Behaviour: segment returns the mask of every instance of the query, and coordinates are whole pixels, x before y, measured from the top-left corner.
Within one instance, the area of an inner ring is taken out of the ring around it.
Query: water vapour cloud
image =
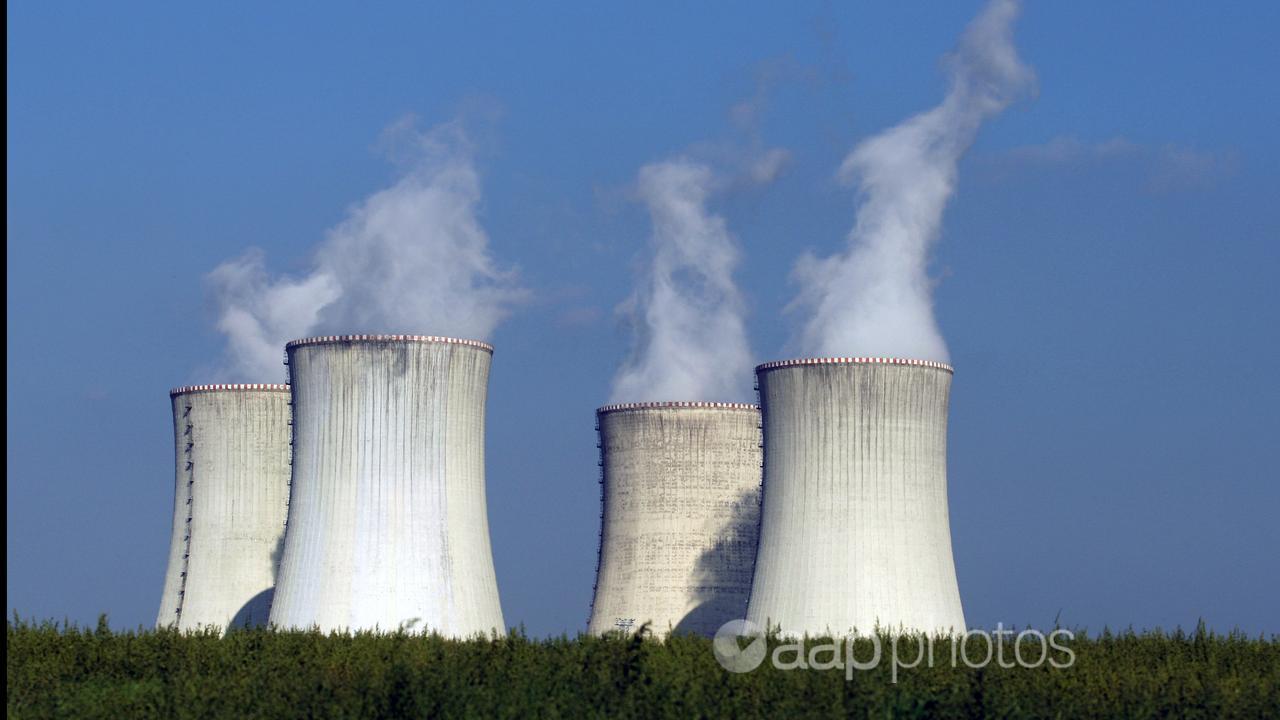
[[[930,250],[939,235],[943,210],[955,190],[958,160],[971,145],[982,123],[1005,109],[1013,100],[1034,86],[1034,73],[1020,61],[1012,40],[1012,26],[1020,8],[1016,0],[992,0],[968,26],[956,50],[943,59],[950,85],[942,103],[858,144],[842,163],[840,177],[859,186],[859,201],[856,221],[844,252],[825,259],[804,255],[798,262],[792,277],[802,288],[794,305],[811,311],[798,343],[805,354],[830,356],[871,355],[947,360],[949,355],[932,310],[932,285],[926,269]]]
[[[217,328],[228,338],[222,375],[247,381],[267,381],[279,377],[284,343],[305,335],[361,333],[421,333],[486,339],[524,294],[511,272],[498,269],[488,249],[488,238],[476,215],[481,196],[480,180],[466,135],[458,123],[447,123],[426,132],[415,131],[410,123],[399,122],[389,130],[403,154],[403,175],[391,186],[373,194],[351,208],[346,218],[329,232],[314,254],[312,269],[302,278],[272,277],[266,269],[262,251],[254,249],[217,267],[207,276],[218,310]]]
[[[638,175],[638,194],[647,207],[652,223],[652,259],[635,291],[621,309],[633,317],[637,334],[634,352],[615,377],[610,402],[701,400],[716,401],[741,400],[747,393],[745,378],[751,377],[752,359],[744,324],[744,302],[731,277],[740,255],[723,217],[708,211],[707,203],[718,183],[711,167],[684,157],[643,166]],[[776,168],[769,169],[768,176],[776,175]]]

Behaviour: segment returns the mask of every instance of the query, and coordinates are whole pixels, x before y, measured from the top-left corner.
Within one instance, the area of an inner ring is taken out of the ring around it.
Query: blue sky
[[[476,139],[484,197],[479,212],[494,254],[532,293],[497,330],[489,406],[488,485],[494,551],[506,620],[540,634],[583,630],[590,599],[598,524],[594,416],[631,341],[613,309],[628,296],[651,229],[633,187],[640,166],[706,145],[786,147],[792,160],[771,186],[736,188],[711,200],[743,249],[737,280],[747,298],[752,349],[760,361],[780,358],[797,327],[789,271],[802,251],[836,252],[854,222],[854,192],[835,179],[841,160],[858,141],[940,101],[946,85],[938,63],[982,4],[969,2],[572,5],[514,8],[505,4],[217,5],[10,3],[8,13],[8,607],[24,615],[91,622],[104,611],[119,628],[153,623],[164,569],[173,489],[168,387],[198,381],[223,350],[203,276],[220,263],[258,246],[275,272],[303,273],[313,250],[352,205],[396,180],[396,169],[376,147],[384,129],[411,113],[426,127],[461,117]],[[1275,3],[1039,3],[1025,7],[1014,38],[1039,90],[986,125],[964,160],[931,267],[938,318],[957,370],[952,395],[949,478],[955,555],[966,615],[971,625],[1194,626],[1280,633],[1274,598],[1279,595],[1280,389],[1272,364],[1280,351],[1280,142],[1280,51],[1273,40],[1280,9]],[[756,126],[734,124],[731,107],[756,102]]]

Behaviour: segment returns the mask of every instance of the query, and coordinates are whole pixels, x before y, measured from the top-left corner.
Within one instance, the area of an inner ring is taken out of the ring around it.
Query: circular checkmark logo
[[[767,645],[763,630],[753,622],[743,619],[736,619],[725,623],[718,630],[713,641],[713,651],[718,662],[729,672],[738,673],[750,672],[759,666],[767,653]]]

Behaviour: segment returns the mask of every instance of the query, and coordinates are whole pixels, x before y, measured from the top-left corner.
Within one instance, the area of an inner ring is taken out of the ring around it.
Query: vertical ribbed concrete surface
[[[458,636],[505,631],[492,559],[486,507],[484,457],[485,402],[492,349],[482,342],[423,336],[341,336],[294,341],[286,347],[293,393],[294,445],[293,480],[285,547],[270,621],[281,627],[394,631],[400,628]]]
[[[758,407],[743,403],[643,403],[609,406],[597,410],[601,454],[602,518],[596,587],[588,627],[589,633],[600,634],[619,629],[632,631],[648,620],[654,633],[661,636],[673,631],[712,635],[726,621],[743,617],[750,587],[758,521],[761,450]]]
[[[207,385],[178,388],[171,391],[175,444],[175,498],[170,551],[157,625],[188,629],[266,624],[287,509],[289,474],[289,389],[287,385]]]
[[[951,549],[946,480],[946,431],[951,368],[935,362],[870,358],[836,358],[768,363],[757,368],[764,432],[764,476],[760,538],[747,619],[761,625],[780,626],[784,635],[867,633],[879,628],[931,632],[964,631],[964,622]]]

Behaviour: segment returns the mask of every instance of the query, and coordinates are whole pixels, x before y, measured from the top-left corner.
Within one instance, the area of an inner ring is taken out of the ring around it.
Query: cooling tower
[[[780,626],[783,635],[868,633],[877,629],[934,632],[964,631],[964,622],[951,549],[946,482],[946,436],[951,367],[936,362],[877,358],[829,358],[781,361],[759,365],[756,370],[763,415],[764,461],[760,539],[747,618],[761,626]]]
[[[485,406],[492,347],[479,341],[425,336],[358,335],[322,337],[292,341],[286,347],[293,394],[293,478],[285,546],[270,620],[280,627],[393,631],[401,628],[458,637],[504,630],[491,552],[486,507],[484,456]]]
[[[681,402],[610,405],[596,411],[600,450],[602,513],[597,578],[588,627],[590,634],[636,629],[646,621],[659,637],[673,631],[712,635],[726,621],[743,617],[750,586],[757,533],[761,468],[759,409],[754,404]]]
[[[289,489],[289,385],[231,384],[182,387],[171,391],[175,444],[175,498],[170,553],[157,625],[185,629],[266,624],[277,562],[284,532]]]

